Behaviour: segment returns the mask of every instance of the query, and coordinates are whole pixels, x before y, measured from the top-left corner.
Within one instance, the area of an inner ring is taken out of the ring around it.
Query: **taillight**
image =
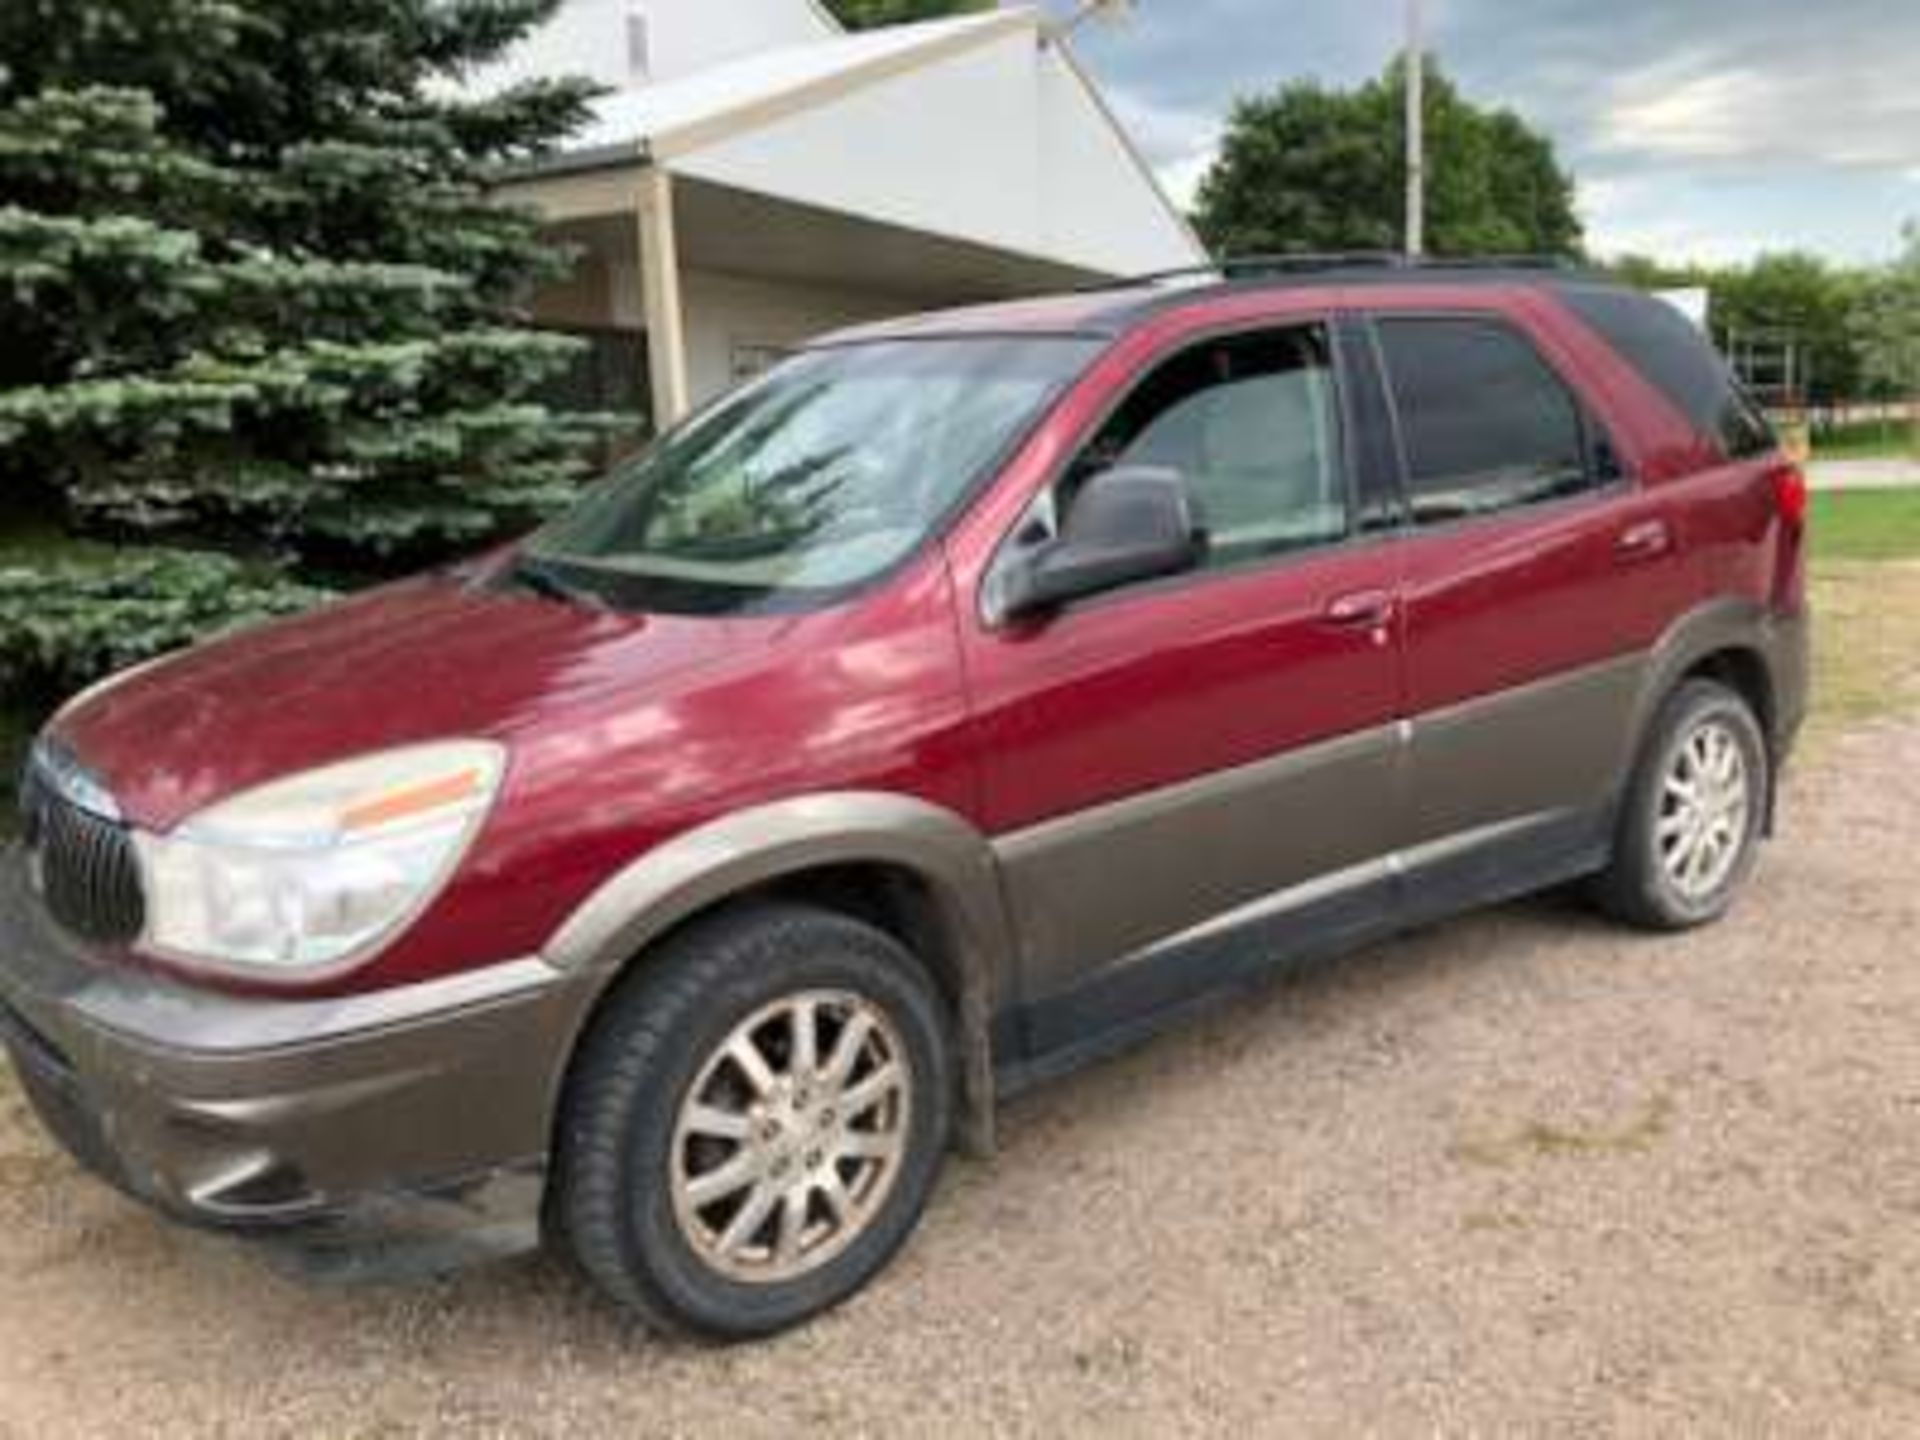
[[[1776,509],[1787,527],[1795,531],[1804,530],[1809,508],[1809,488],[1805,473],[1796,465],[1788,464],[1782,466],[1773,473]]]
[[[1772,473],[1775,507],[1781,521],[1781,535],[1776,550],[1773,602],[1775,610],[1798,614],[1804,608],[1806,576],[1805,558],[1809,496],[1808,483],[1803,468],[1786,462]]]

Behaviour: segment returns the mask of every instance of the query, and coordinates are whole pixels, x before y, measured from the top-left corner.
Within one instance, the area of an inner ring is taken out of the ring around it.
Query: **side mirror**
[[[1120,467],[1090,476],[1072,500],[1057,538],[1013,559],[989,593],[989,615],[995,624],[1045,613],[1067,602],[1136,582],[1174,574],[1193,568],[1202,556],[1203,540],[1194,516],[1186,479],[1177,469],[1153,467]]]

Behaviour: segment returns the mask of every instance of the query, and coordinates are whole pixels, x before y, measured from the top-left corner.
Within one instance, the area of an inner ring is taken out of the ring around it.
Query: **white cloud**
[[[1627,254],[1650,255],[1668,264],[1718,266],[1745,264],[1767,251],[1781,248],[1762,237],[1748,235],[1725,228],[1676,220],[1610,226],[1599,223],[1589,224],[1587,239],[1591,252],[1602,257],[1616,257]]]
[[[1754,141],[1748,114],[1768,89],[1765,79],[1754,72],[1738,71],[1699,74],[1673,83],[1658,73],[1664,66],[1632,76],[1622,85],[1611,108],[1600,115],[1597,138],[1600,148],[1692,159],[1732,158],[1748,153]]]
[[[1745,0],[1733,7],[1665,0],[1446,0],[1432,7],[1432,32],[1441,62],[1475,102],[1509,106],[1550,136],[1581,184],[1581,207],[1592,245],[1604,253],[1630,247],[1716,260],[1795,246],[1845,259],[1882,257],[1920,187],[1920,84],[1912,78],[1920,43],[1920,0]],[[1154,0],[1126,30],[1084,30],[1083,48],[1168,192],[1184,205],[1218,149],[1222,120],[1232,98],[1308,77],[1343,86],[1376,72],[1400,41],[1398,0],[1285,0],[1286,21],[1275,22],[1280,0]]]
[[[1644,179],[1626,176],[1581,176],[1576,177],[1576,204],[1581,213],[1589,216],[1613,213],[1632,206],[1643,198],[1646,187]]]
[[[1152,166],[1163,189],[1179,208],[1190,209],[1200,182],[1218,154],[1223,132],[1222,118],[1203,112],[1155,104],[1122,87],[1108,90],[1108,97],[1121,123]]]
[[[1653,255],[1672,263],[1741,264],[1770,248],[1767,238],[1728,224],[1722,215],[1712,214],[1680,186],[1681,199],[1676,202],[1675,181],[1669,176],[1640,174],[1579,178],[1576,201],[1585,224],[1588,248],[1604,258],[1630,253]]]
[[[1816,65],[1786,52],[1761,62],[1710,49],[1698,49],[1627,71],[1611,82],[1589,128],[1592,148],[1601,153],[1742,169],[1774,168],[1785,162],[1854,168],[1906,169],[1920,163],[1920,89],[1908,82],[1904,65],[1833,63],[1833,56]]]
[[[1200,184],[1216,158],[1217,151],[1210,150],[1156,168],[1157,179],[1171,201],[1181,210],[1190,212],[1195,205]]]
[[[1644,174],[1578,178],[1576,200],[1585,225],[1588,248],[1604,257],[1628,253],[1651,254],[1673,262],[1728,263],[1744,261],[1764,247],[1757,239],[1730,231],[1722,224],[1708,224],[1672,204],[1672,197],[1656,177]]]

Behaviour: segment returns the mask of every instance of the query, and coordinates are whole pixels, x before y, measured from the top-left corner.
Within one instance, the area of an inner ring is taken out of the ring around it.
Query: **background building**
[[[849,35],[810,0],[572,0],[541,33],[473,83],[484,90],[535,74],[585,73],[614,88],[570,147],[515,178],[507,196],[537,206],[582,256],[572,278],[539,297],[539,318],[593,339],[580,399],[648,408],[659,425],[766,365],[792,345],[824,330],[911,310],[997,299],[1202,261],[1204,252],[1066,45],[1036,9],[1015,9]]]

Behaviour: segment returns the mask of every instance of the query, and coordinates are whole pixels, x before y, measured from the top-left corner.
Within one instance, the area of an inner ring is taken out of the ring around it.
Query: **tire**
[[[1750,705],[1735,691],[1713,680],[1693,679],[1681,684],[1661,706],[1626,790],[1611,862],[1594,883],[1594,894],[1604,912],[1637,928],[1665,932],[1689,929],[1718,920],[1730,907],[1755,864],[1770,805],[1773,780],[1769,748]],[[1720,768],[1701,759],[1709,754],[1738,768],[1737,779],[1693,783],[1692,793],[1709,797],[1690,811],[1685,791],[1691,777]],[[1725,840],[1688,850],[1689,837],[1704,832]],[[1737,791],[1738,812],[1729,811]]]
[[[948,1019],[933,984],[919,959],[883,932],[838,914],[795,905],[763,905],[696,922],[608,997],[580,1050],[562,1103],[550,1218],[586,1275],[609,1297],[656,1330],[722,1340],[763,1336],[800,1323],[851,1296],[884,1267],[915,1228],[944,1158],[954,1107]],[[803,1031],[812,1034],[815,1064],[805,1064]]]

